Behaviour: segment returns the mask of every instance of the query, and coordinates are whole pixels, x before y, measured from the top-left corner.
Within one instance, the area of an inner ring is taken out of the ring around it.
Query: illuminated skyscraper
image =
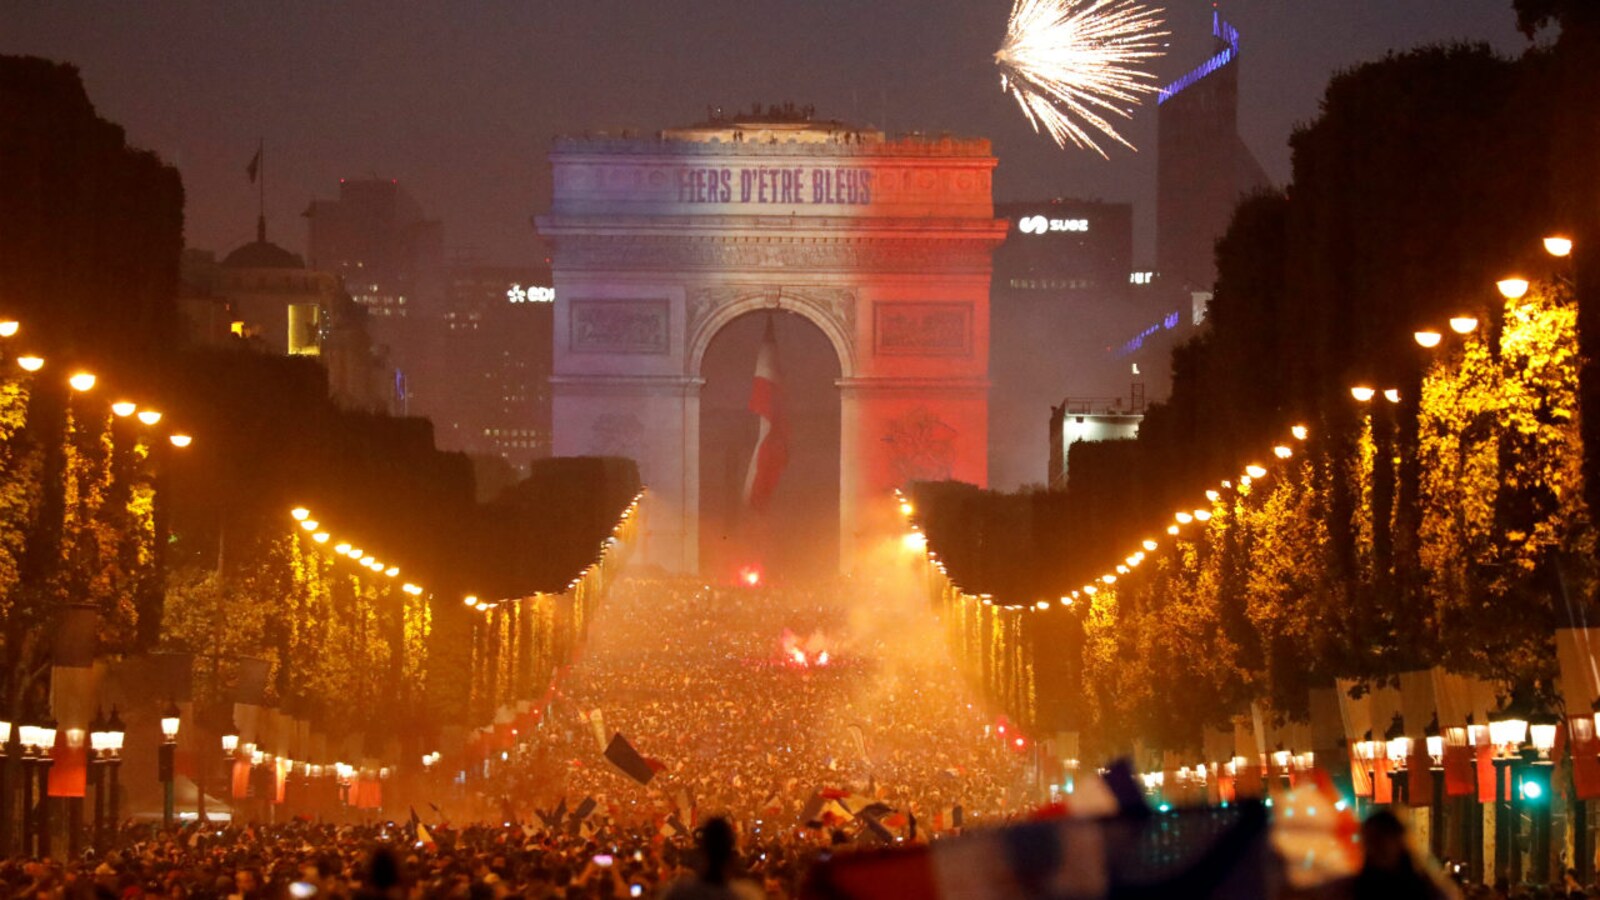
[[[1162,279],[1170,288],[1209,295],[1215,279],[1214,246],[1226,229],[1240,197],[1269,185],[1265,173],[1238,133],[1238,81],[1240,49],[1240,33],[1213,10],[1214,55],[1158,92],[1157,264]],[[1197,302],[1195,318],[1200,318],[1204,304]]]
[[[374,339],[388,348],[395,375],[390,406],[398,414],[425,414],[437,408],[427,397],[426,376],[423,372],[431,348],[429,319],[438,317],[445,294],[442,225],[424,216],[418,202],[392,179],[341,180],[338,200],[314,200],[305,214],[309,221],[310,267],[339,276],[351,298],[368,312]]]
[[[550,385],[554,296],[549,268],[514,268],[462,264],[450,268],[444,311],[432,327],[438,332],[438,410],[432,413],[439,447],[472,455],[484,488],[494,481],[482,463],[493,458],[507,475],[525,475],[529,461],[550,454]]]

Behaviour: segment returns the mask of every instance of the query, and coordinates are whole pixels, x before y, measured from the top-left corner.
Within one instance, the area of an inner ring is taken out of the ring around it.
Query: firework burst
[[[1107,155],[1090,130],[1135,150],[1108,119],[1108,115],[1127,119],[1143,95],[1155,92],[1154,76],[1140,67],[1164,52],[1162,11],[1131,0],[1014,0],[1002,48],[993,55],[1001,74],[1001,89],[1012,95],[1036,132],[1043,130],[1063,149],[1069,143]]]

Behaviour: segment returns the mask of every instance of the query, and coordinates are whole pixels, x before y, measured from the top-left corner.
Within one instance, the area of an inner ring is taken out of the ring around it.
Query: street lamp
[[[1442,340],[1442,333],[1432,330],[1422,330],[1414,333],[1414,338],[1417,344],[1424,348],[1431,349],[1438,346]]]
[[[103,852],[105,845],[104,837],[105,823],[105,793],[102,775],[109,753],[108,727],[103,710],[98,710],[89,725],[89,755],[90,777],[95,793],[92,824],[93,844],[97,852]]]
[[[189,434],[175,433],[170,436],[169,440],[172,445],[180,449],[188,447],[192,442],[192,438]]]
[[[15,336],[20,330],[20,323],[14,320],[0,321],[0,338],[7,338]]]
[[[37,806],[33,807],[32,791],[35,779],[25,772],[28,788],[24,795],[24,855],[31,852],[42,859],[50,855],[50,836],[48,790],[48,773],[51,763],[50,754],[55,745],[56,729],[54,721],[47,718],[39,724],[22,726],[21,735],[35,770],[38,801]],[[30,817],[25,810],[31,807],[36,808],[36,813]]]
[[[28,372],[38,372],[44,365],[44,360],[40,357],[33,355],[25,355],[17,358],[16,362],[22,369]]]
[[[1388,388],[1383,391],[1384,399],[1393,404],[1399,403],[1401,399],[1400,391],[1395,388]]]
[[[121,754],[124,744],[126,730],[115,705],[106,724],[106,743],[109,755],[107,761],[109,765],[109,793],[108,818],[112,828],[113,844],[120,819],[119,776],[121,761]]]
[[[0,713],[0,856],[8,856],[11,852],[11,811],[13,807],[10,757],[11,753],[10,746],[13,734],[13,723]]]
[[[1543,239],[1543,246],[1547,253],[1555,257],[1566,257],[1570,255],[1573,249],[1573,240],[1564,236],[1550,236]]]
[[[116,401],[111,406],[113,414],[120,418],[125,418],[134,414],[137,408],[136,404],[130,401]]]
[[[1362,385],[1358,385],[1350,388],[1350,395],[1358,402],[1365,403],[1371,401],[1376,394],[1376,390],[1370,386]]]
[[[71,375],[68,380],[69,384],[75,391],[82,392],[86,392],[93,389],[97,381],[96,376],[91,373],[79,371]]]
[[[1499,280],[1496,284],[1499,291],[1506,300],[1517,300],[1525,296],[1529,288],[1529,281],[1520,277],[1510,277]]]
[[[152,426],[160,422],[162,415],[159,411],[146,409],[138,412],[136,416],[141,423],[147,426]]]
[[[163,741],[159,749],[158,768],[158,777],[163,785],[163,825],[170,826],[173,820],[175,811],[175,750],[181,723],[181,712],[174,702],[169,702],[161,717],[161,726]]]
[[[1449,325],[1454,332],[1460,335],[1465,335],[1475,331],[1479,324],[1478,320],[1475,316],[1467,315],[1459,315],[1452,317],[1449,321]]]

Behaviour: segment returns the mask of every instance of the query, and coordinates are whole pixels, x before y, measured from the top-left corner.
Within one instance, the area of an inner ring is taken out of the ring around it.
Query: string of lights
[[[331,552],[338,558],[352,562],[374,573],[392,579],[400,575],[400,568],[384,562],[358,545],[348,541],[335,541],[330,531],[305,506],[297,506],[290,511],[291,517],[303,531],[308,532],[311,538],[317,545],[325,547],[332,542]],[[427,592],[423,587],[407,580],[401,587],[401,591],[413,596],[420,596]],[[474,603],[477,598],[469,597]]]
[[[1157,538],[1147,537],[1123,559],[1079,588],[1059,598],[1055,606],[1069,609],[1129,575],[1163,545]],[[894,494],[909,530],[904,539],[905,549],[924,553],[930,565],[948,579],[948,573],[914,519],[915,509],[907,497],[897,489]],[[1252,461],[1236,479],[1226,479],[1204,493],[1208,504],[1216,504],[1222,497],[1221,491],[1242,489],[1270,476],[1269,465]],[[1207,523],[1214,515],[1207,505],[1176,510],[1165,531],[1168,538],[1179,538],[1187,526]],[[1290,427],[1290,439],[1272,446],[1273,457],[1280,462],[1295,458],[1295,444],[1302,444],[1310,438],[1310,430],[1303,423]],[[1364,405],[1380,395],[1389,403],[1398,404],[1402,398],[1398,387],[1379,388],[1363,383],[1350,387],[1351,397]],[[1520,300],[1530,290],[1530,282],[1520,275],[1512,275],[1496,281],[1497,292],[1507,300]],[[1552,257],[1563,259],[1571,256],[1574,242],[1568,237],[1557,235],[1543,238],[1543,249]],[[1475,314],[1463,312],[1449,317],[1448,328],[1460,337],[1471,334],[1479,327],[1479,319]],[[1413,333],[1414,341],[1423,349],[1434,349],[1442,343],[1444,335],[1441,329],[1426,327]],[[1042,612],[1054,608],[1048,600],[1039,600],[1032,604],[999,604],[1004,608]],[[986,605],[994,605],[991,596],[978,594]]]
[[[118,418],[135,418],[142,425],[153,428],[165,419],[163,413],[151,407],[143,406],[129,399],[116,399],[109,404],[109,411]],[[96,375],[83,369],[76,369],[67,377],[67,384],[76,394],[87,394],[103,386]],[[47,367],[45,359],[34,353],[24,353],[13,357],[18,367],[30,376],[35,376]],[[17,320],[0,320],[0,339],[13,339],[22,332],[21,324]],[[173,431],[167,435],[170,444],[178,449],[188,448],[193,442],[193,437],[185,431]]]

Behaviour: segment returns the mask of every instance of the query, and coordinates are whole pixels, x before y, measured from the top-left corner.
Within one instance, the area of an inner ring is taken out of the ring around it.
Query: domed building
[[[258,223],[256,240],[236,248],[217,263],[195,267],[188,289],[206,299],[209,318],[221,310],[227,317],[227,339],[245,341],[258,352],[316,358],[327,368],[330,395],[345,406],[376,411],[386,410],[385,373],[368,333],[366,312],[345,291],[337,275],[308,268],[301,256],[267,240],[264,221]]]

